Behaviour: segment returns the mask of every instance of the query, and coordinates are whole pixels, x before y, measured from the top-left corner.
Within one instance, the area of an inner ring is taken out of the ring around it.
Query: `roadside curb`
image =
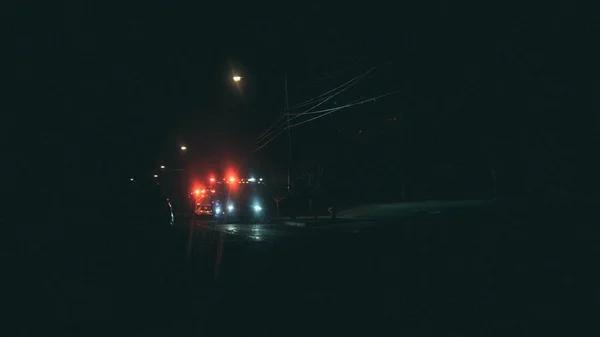
[[[284,221],[283,224],[288,226],[305,227],[306,225],[306,223],[290,221]]]
[[[315,223],[310,221],[304,222],[293,221],[287,220],[282,222],[283,225],[301,227],[323,228],[333,226],[338,226],[346,224],[361,222],[373,221],[373,219],[359,218],[339,218],[332,221],[331,220],[320,222]]]

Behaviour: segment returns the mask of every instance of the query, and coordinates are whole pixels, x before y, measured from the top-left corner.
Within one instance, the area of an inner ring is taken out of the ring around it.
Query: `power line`
[[[362,74],[357,76],[348,81],[343,84],[328,91],[322,94],[309,99],[290,108],[293,109],[301,107],[312,104],[318,101],[326,98],[325,96],[343,87],[349,83],[360,77],[364,75],[364,73]],[[366,72],[370,72],[376,68],[377,67],[374,67],[369,70]]]
[[[363,101],[352,104],[349,104],[343,107],[336,108],[333,110],[314,117],[309,119],[289,126],[290,128],[301,125],[308,122],[324,117],[334,112],[348,107],[366,103],[369,102],[394,94],[400,91],[401,90],[397,90],[392,92],[377,96]]]
[[[277,120],[273,124],[260,134],[257,136],[257,140],[261,138],[271,130],[271,128],[273,128],[277,126],[282,119],[288,115],[285,111],[284,113],[279,116]]]
[[[287,128],[282,128],[284,129],[280,129],[278,133],[262,145],[254,150],[253,152],[256,152],[261,149],[272,141],[280,135],[283,131],[287,130]]]
[[[254,152],[255,152],[261,149],[277,138],[280,134],[287,130],[292,129],[290,128],[303,123],[296,123],[298,124],[291,125],[282,129],[278,130],[280,131],[272,137],[262,145],[253,151]],[[342,109],[341,107],[339,108],[335,108],[335,110],[330,112],[331,113],[338,110]]]
[[[401,90],[399,89],[394,91],[384,94],[367,99],[331,109],[326,109],[329,111],[320,115],[298,123],[290,125],[289,128],[292,128],[326,116],[334,112],[354,106],[374,101],[378,99],[383,98],[395,94]],[[277,138],[280,134],[288,129],[288,127],[285,128],[281,129],[280,128],[279,132],[272,137],[262,145],[255,149],[253,152],[255,152],[261,149]]]
[[[302,113],[296,114],[290,114],[294,116],[318,114],[323,113],[329,112],[336,111],[340,109],[346,108],[370,102],[375,100],[386,96],[391,95],[399,91],[401,89],[385,94],[360,101],[357,100],[351,103],[341,106],[333,108],[326,109],[309,112]]]
[[[309,99],[292,107],[291,108],[291,109],[295,109],[307,106],[313,104],[314,104],[325,99],[324,95],[334,90],[336,89],[334,89],[324,94],[319,95]]]
[[[287,120],[282,120],[279,124],[266,134],[258,138],[255,142],[256,143],[257,143],[263,140],[275,132],[280,127],[286,122],[288,126],[290,121],[295,119],[299,117],[303,113],[299,114],[298,114],[292,118],[289,118],[290,114],[287,114]],[[356,82],[351,84],[346,88],[345,88],[341,91],[333,95],[331,95],[324,101],[316,105],[305,111],[305,113],[324,103],[328,100],[334,97],[338,94],[346,90],[356,84]]]
[[[341,88],[341,90],[327,97],[322,101],[314,106],[305,111],[305,113],[315,108],[348,89],[358,83],[358,81],[365,77],[377,68],[375,67],[370,69],[339,86],[329,91],[323,95],[330,93]],[[282,118],[287,115],[285,114],[278,118],[279,123],[278,121],[270,127],[264,132],[260,134],[255,142],[256,144],[273,133],[287,121],[282,120]],[[301,113],[290,119],[293,120],[303,113]]]
[[[304,112],[299,114],[289,120],[294,120],[302,115],[310,113],[311,110],[317,107],[338,95],[341,93],[358,84],[361,79],[362,79],[372,72],[376,67],[373,67],[362,74],[356,77],[350,81],[345,83],[349,83],[346,87],[336,93],[333,94],[323,101],[310,108]]]

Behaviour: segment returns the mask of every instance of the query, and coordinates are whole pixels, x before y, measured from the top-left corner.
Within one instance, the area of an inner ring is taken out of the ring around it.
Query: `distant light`
[[[230,177],[229,180],[231,182],[235,182],[235,178],[234,177]]]
[[[186,151],[187,150],[187,146],[182,146],[179,148],[183,151]]]
[[[156,174],[153,175],[154,178],[158,178],[158,175]]]
[[[221,213],[221,208],[220,207],[216,207],[215,211],[217,212],[215,213]]]
[[[131,179],[129,180],[133,182],[134,180],[134,178],[129,178]]]
[[[262,207],[258,205],[255,205],[254,208],[255,211],[258,212],[262,210]]]
[[[229,205],[228,208],[229,211],[231,211],[235,208],[234,207],[233,205]]]
[[[200,190],[195,190],[194,194],[195,193],[197,196],[200,192]]]
[[[202,191],[201,189],[201,193],[205,193],[207,191],[203,189]]]
[[[237,75],[235,76],[233,76],[233,81],[235,82],[239,82],[241,79],[241,77]]]
[[[210,182],[215,182],[215,178],[210,178],[210,180],[209,178]]]
[[[161,165],[160,167],[161,169],[165,169],[166,168],[165,165]]]
[[[254,182],[257,180],[254,178],[249,178],[248,181],[250,182]]]
[[[263,181],[263,178],[260,178],[259,181]]]

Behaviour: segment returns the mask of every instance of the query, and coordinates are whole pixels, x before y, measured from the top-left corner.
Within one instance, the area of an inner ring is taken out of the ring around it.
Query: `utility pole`
[[[400,171],[401,185],[401,200],[404,201],[405,201],[405,192],[404,175],[404,167],[401,167]]]
[[[491,170],[493,186],[493,199],[495,200],[497,197],[496,180],[496,173],[494,168],[491,169]]]
[[[284,84],[285,98],[285,111],[287,119],[288,146],[288,169],[287,184],[288,192],[291,191],[291,137],[290,120],[289,107],[288,94],[287,75],[287,71],[285,74]]]
[[[284,80],[285,102],[285,111],[287,119],[288,146],[288,184],[287,186],[290,199],[291,211],[291,219],[295,219],[296,217],[295,201],[293,187],[291,167],[292,167],[292,154],[291,135],[290,122],[289,105],[288,92],[287,75],[286,71]]]

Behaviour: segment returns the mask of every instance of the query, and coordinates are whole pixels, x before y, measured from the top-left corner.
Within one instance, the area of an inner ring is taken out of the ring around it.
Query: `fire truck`
[[[193,192],[195,199],[195,214],[201,216],[210,216],[214,221],[221,222],[265,222],[268,220],[264,189],[265,185],[262,178],[257,179],[253,177],[245,178],[228,177],[223,179],[210,178],[206,188],[198,189]]]
[[[192,197],[194,201],[194,214],[202,216],[214,216],[214,208],[215,196],[216,192],[215,188],[211,186],[212,187],[201,189],[197,189],[192,192]]]

